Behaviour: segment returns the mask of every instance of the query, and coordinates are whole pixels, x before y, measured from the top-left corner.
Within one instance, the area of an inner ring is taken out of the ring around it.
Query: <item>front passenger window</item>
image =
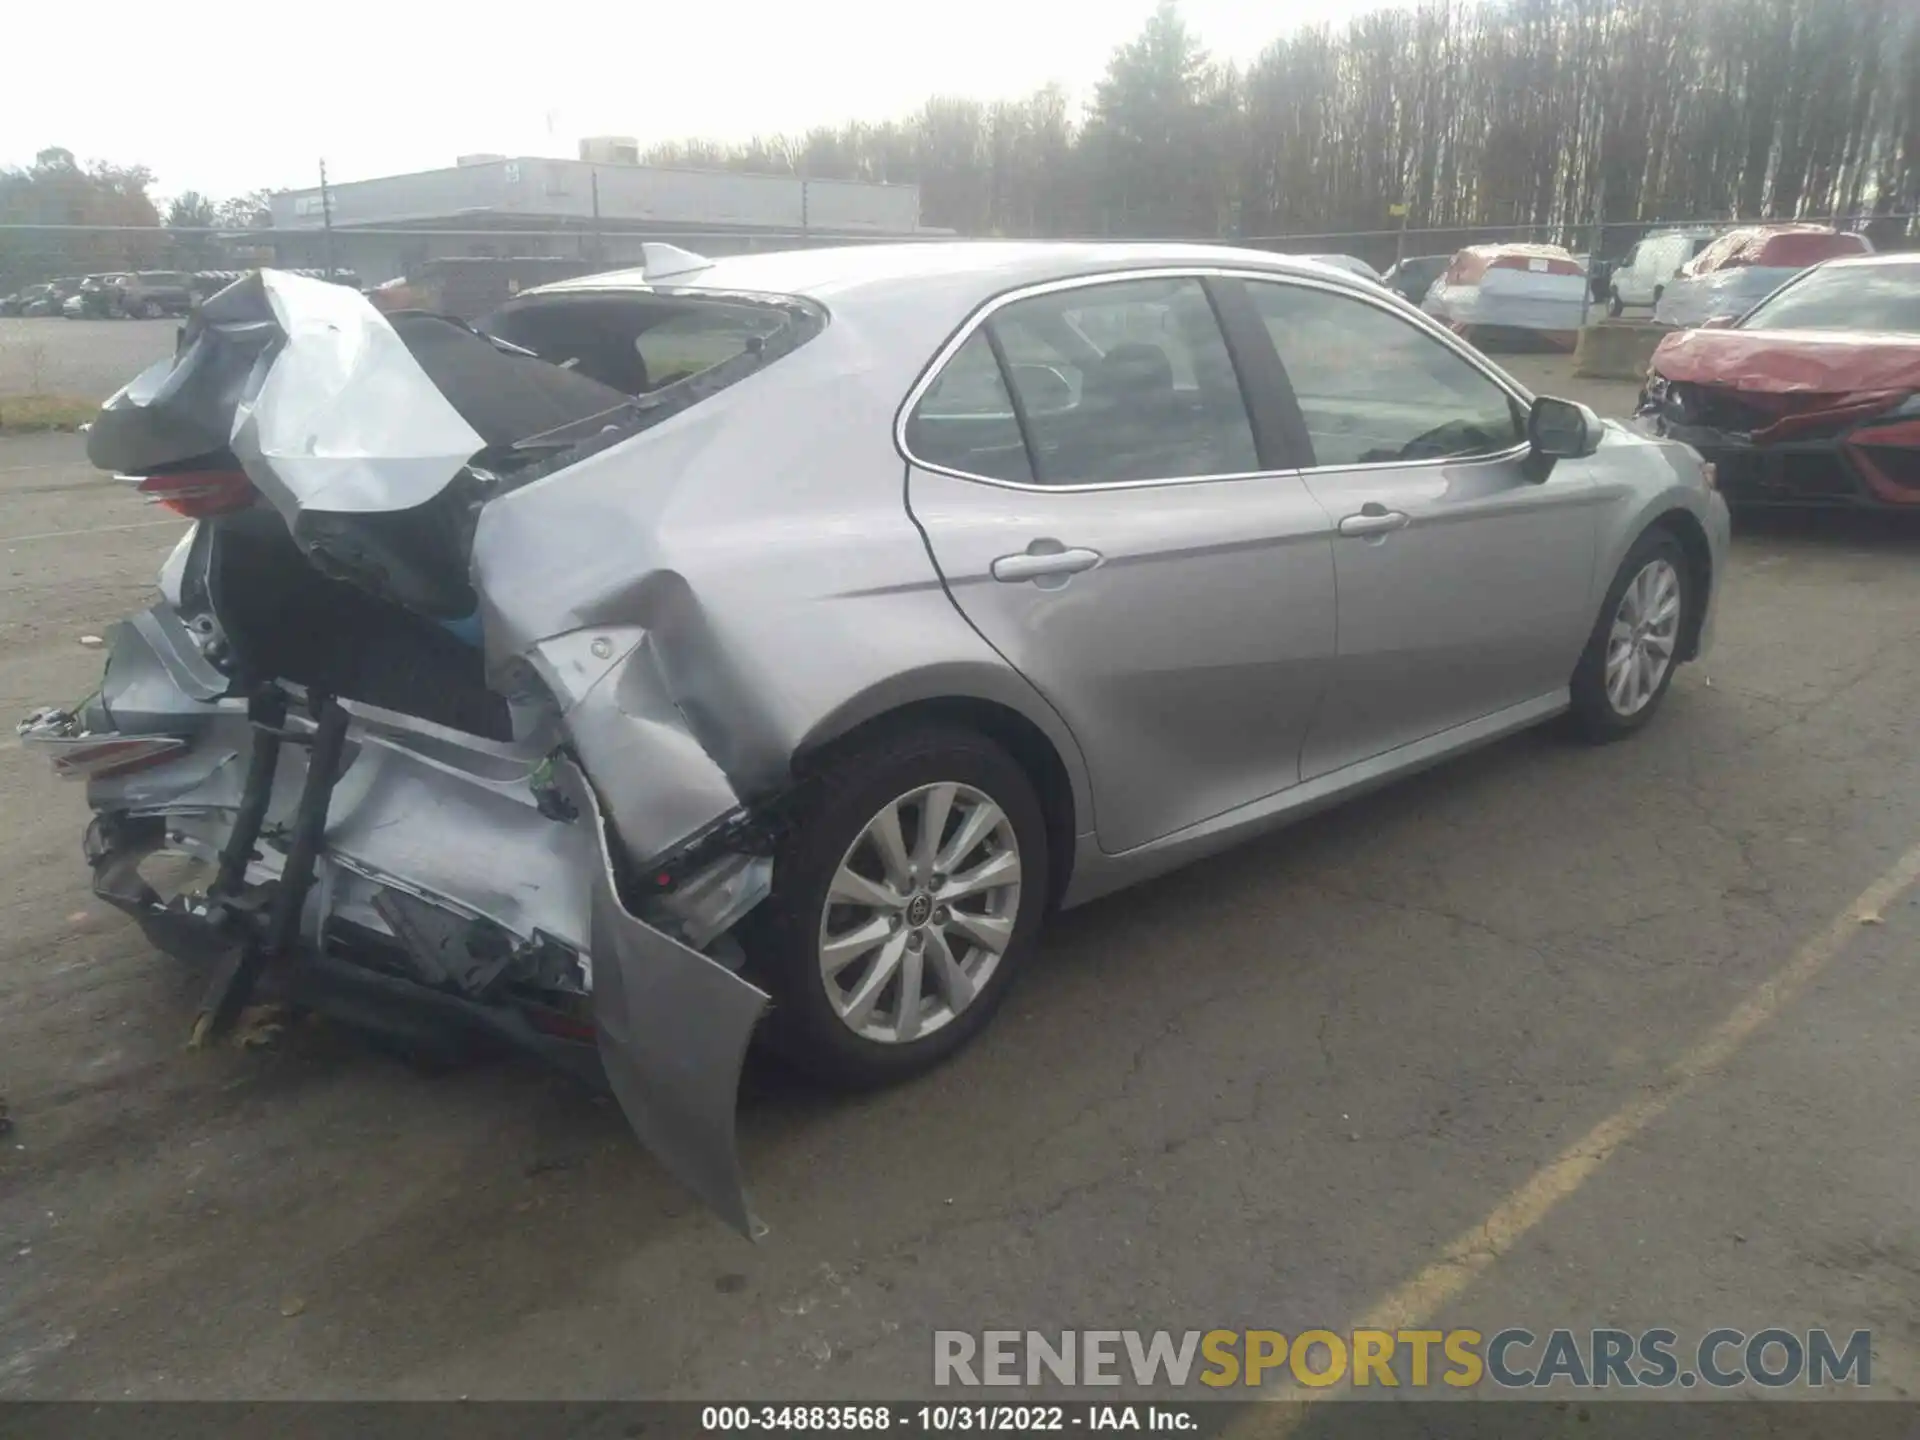
[[[1360,299],[1302,285],[1249,280],[1246,287],[1287,372],[1313,445],[1315,465],[1325,467],[1487,456],[1509,451],[1526,440],[1522,408],[1504,389],[1446,345],[1408,321]]]

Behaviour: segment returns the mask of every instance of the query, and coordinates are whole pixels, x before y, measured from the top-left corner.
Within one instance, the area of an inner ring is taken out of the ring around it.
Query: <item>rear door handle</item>
[[[1100,552],[1085,548],[1033,548],[1045,545],[1057,546],[1058,542],[1037,541],[1027,552],[1000,557],[992,562],[991,573],[995,579],[1004,583],[1015,583],[1070,576],[1093,568],[1102,561]]]
[[[1388,510],[1370,501],[1359,513],[1347,516],[1340,521],[1338,527],[1341,534],[1349,536],[1371,536],[1382,535],[1403,528],[1409,524],[1410,517],[1404,512]]]

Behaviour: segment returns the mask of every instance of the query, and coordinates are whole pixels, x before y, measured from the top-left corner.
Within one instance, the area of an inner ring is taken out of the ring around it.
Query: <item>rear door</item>
[[[1298,475],[1275,417],[1258,406],[1250,412],[1205,280],[1197,274],[1093,278],[1007,298],[957,340],[910,401],[903,439],[911,460],[908,501],[953,599],[977,630],[1048,699],[1072,730],[1090,767],[1099,845],[1121,852],[1297,783],[1300,744],[1327,680],[1335,634],[1332,544],[1327,516]]]
[[[1303,417],[1313,451],[1304,482],[1333,520],[1340,631],[1333,682],[1304,742],[1301,778],[1313,778],[1564,688],[1592,621],[1589,593],[1597,533],[1594,489],[1586,462],[1559,462],[1542,482],[1528,475],[1524,402],[1462,347],[1395,309],[1349,290],[1302,281],[1248,279],[1239,293],[1258,315]]]

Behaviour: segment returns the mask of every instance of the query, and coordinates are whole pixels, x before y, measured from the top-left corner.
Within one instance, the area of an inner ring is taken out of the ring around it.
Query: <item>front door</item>
[[[1277,351],[1314,451],[1304,481],[1331,519],[1339,617],[1335,678],[1303,746],[1302,777],[1307,780],[1565,688],[1593,620],[1591,586],[1597,537],[1597,496],[1585,461],[1560,461],[1543,480],[1527,461],[1524,404],[1463,348],[1392,305],[1308,282],[1248,281],[1244,288]]]
[[[1099,845],[1121,852],[1297,783],[1299,748],[1326,683],[1335,644],[1332,542],[1327,517],[1295,471],[1264,469],[1236,373],[1200,278],[1104,279],[1018,298],[996,309],[951,356],[908,418],[909,505],[955,602],[984,637],[1049,700],[1075,734],[1090,769]]]

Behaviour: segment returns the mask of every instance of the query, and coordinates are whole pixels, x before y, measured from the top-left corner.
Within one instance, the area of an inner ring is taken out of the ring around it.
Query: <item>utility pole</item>
[[[1602,168],[1597,187],[1593,227],[1593,235],[1588,258],[1587,272],[1583,279],[1583,304],[1581,326],[1583,330],[1587,327],[1590,309],[1593,299],[1593,277],[1596,267],[1601,263],[1605,229],[1605,209],[1606,173]]]
[[[601,232],[601,216],[597,165],[590,170],[590,182],[592,213],[591,259],[595,265],[603,264],[604,244]]]
[[[1395,263],[1396,267],[1405,259],[1406,237],[1409,220],[1410,206],[1404,199],[1401,203],[1390,207],[1390,215],[1397,215],[1399,222],[1396,237],[1396,254]]]
[[[325,162],[323,157],[319,162],[319,174],[323,221],[323,251],[326,276],[330,282],[335,278],[335,261],[333,233],[331,219],[331,200]]]

